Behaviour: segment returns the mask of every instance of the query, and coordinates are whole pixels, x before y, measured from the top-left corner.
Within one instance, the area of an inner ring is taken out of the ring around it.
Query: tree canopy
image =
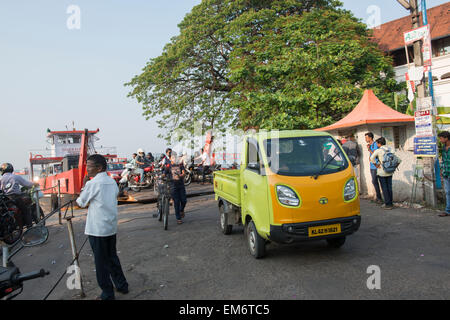
[[[205,129],[237,128],[290,129],[310,129],[328,125],[340,119],[355,107],[366,88],[373,89],[380,99],[389,105],[394,105],[393,93],[401,88],[395,81],[391,59],[383,54],[370,39],[371,31],[349,11],[343,9],[338,0],[203,0],[201,4],[195,6],[179,25],[180,33],[166,45],[161,55],[150,60],[139,75],[126,84],[132,88],[128,96],[134,98],[143,106],[143,114],[147,119],[159,117],[159,126],[171,130],[177,128],[192,130],[194,121],[202,121]]]

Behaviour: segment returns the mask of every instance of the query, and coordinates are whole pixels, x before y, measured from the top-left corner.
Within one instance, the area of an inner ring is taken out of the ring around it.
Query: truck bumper
[[[269,239],[274,242],[281,243],[288,243],[304,241],[308,241],[321,240],[335,238],[349,235],[355,232],[359,229],[361,221],[361,215],[355,216],[326,220],[303,223],[284,224],[280,226],[270,225],[270,234]],[[341,228],[341,233],[310,237],[309,234],[309,228],[314,227],[330,225],[340,224]]]

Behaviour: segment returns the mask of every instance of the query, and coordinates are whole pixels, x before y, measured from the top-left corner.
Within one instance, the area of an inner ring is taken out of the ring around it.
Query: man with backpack
[[[389,210],[393,209],[393,200],[392,181],[392,177],[395,171],[399,165],[401,161],[390,149],[389,147],[386,147],[386,141],[384,137],[377,139],[376,142],[379,149],[375,150],[369,160],[377,167],[377,175],[380,182],[384,200],[384,205],[382,205],[382,208]]]

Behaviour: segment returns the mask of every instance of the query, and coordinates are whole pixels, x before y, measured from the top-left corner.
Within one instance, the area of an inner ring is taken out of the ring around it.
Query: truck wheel
[[[329,246],[333,248],[339,248],[345,243],[346,239],[346,238],[344,235],[343,237],[328,239],[326,240]]]
[[[257,231],[253,221],[250,221],[247,226],[246,230],[246,234],[250,252],[253,257],[257,259],[261,258],[265,256],[265,246],[266,242],[265,239],[260,236]]]
[[[220,220],[220,227],[223,234],[228,235],[232,233],[232,230],[233,226],[231,225],[227,225],[226,223],[228,219],[228,213],[224,211],[224,206],[223,204],[219,206]]]

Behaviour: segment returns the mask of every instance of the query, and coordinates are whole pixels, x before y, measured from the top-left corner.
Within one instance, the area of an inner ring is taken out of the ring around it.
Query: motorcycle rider
[[[34,186],[39,186],[39,184],[29,181],[18,175],[13,175],[14,169],[13,164],[7,163],[3,163],[0,167],[1,178],[0,179],[0,190],[14,202],[20,211],[21,214],[19,215],[18,219],[24,221],[18,221],[18,223],[21,227],[25,223],[26,227],[28,228],[32,226],[32,220],[31,213],[25,201],[27,200],[23,198],[27,196],[21,192],[21,186],[25,187],[30,188]]]
[[[152,154],[153,153],[148,152],[150,153],[147,153],[146,158],[147,162],[150,164],[152,164],[154,162],[154,158]]]
[[[141,148],[140,147],[137,151],[136,163],[137,168],[134,171],[140,175],[140,183],[142,184],[144,180],[144,168],[148,165],[145,157],[145,153],[143,149]]]

